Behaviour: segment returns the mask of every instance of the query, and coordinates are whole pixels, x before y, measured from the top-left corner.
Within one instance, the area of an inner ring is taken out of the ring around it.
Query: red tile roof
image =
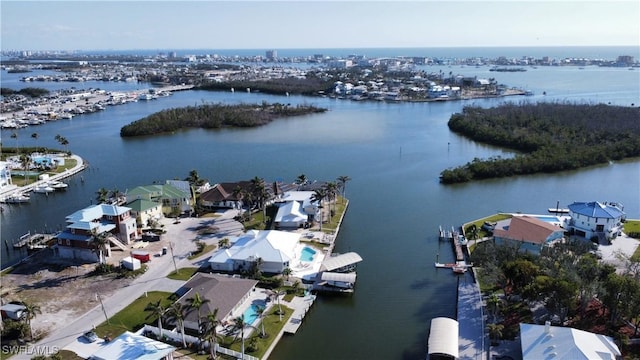
[[[527,216],[513,216],[507,230],[496,228],[494,231],[494,236],[513,240],[541,244],[545,243],[549,236],[553,233],[558,231],[562,231],[562,228],[536,218]]]

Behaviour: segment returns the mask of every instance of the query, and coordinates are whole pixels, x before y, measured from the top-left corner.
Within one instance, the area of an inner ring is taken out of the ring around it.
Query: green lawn
[[[101,337],[107,336],[114,338],[126,331],[135,332],[146,324],[150,324],[155,325],[157,322],[157,318],[146,318],[151,314],[143,309],[149,304],[161,300],[164,306],[170,306],[175,300],[172,293],[156,291],[147,292],[146,298],[144,294],[115,315],[107,314],[110,318],[108,324],[106,321],[96,327],[96,334]]]
[[[174,271],[170,273],[167,277],[174,280],[181,280],[186,281],[190,279],[190,278],[198,272],[199,268],[191,267],[185,267],[187,268],[182,268],[178,269],[178,274]]]
[[[217,245],[213,244],[207,244],[203,249],[202,251],[198,252],[192,252],[191,255],[188,256],[188,259],[191,260],[201,256],[210,252],[211,251],[215,250],[217,247]]]
[[[495,222],[506,219],[511,218],[511,215],[507,214],[499,213],[484,218],[478,219],[474,221],[467,223],[463,224],[464,230],[467,237],[468,237],[469,228],[472,224],[476,225],[478,230],[478,234],[480,238],[486,237],[491,235],[485,230],[481,228],[485,221],[487,222]]]
[[[340,220],[345,212],[347,207],[347,203],[346,199],[338,195],[335,204],[331,203],[322,205],[328,207],[335,211],[334,215],[330,218],[328,222],[322,225],[323,232],[332,233],[336,231],[338,227]]]

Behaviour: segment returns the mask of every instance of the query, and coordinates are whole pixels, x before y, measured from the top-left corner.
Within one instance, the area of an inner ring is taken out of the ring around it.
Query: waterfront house
[[[317,201],[311,201],[315,193],[312,191],[286,191],[278,202],[278,209],[274,221],[274,226],[279,229],[296,229],[300,227],[307,227],[309,223],[313,222],[317,213],[318,209]]]
[[[539,254],[541,250],[544,246],[549,246],[555,241],[561,240],[564,235],[564,230],[560,227],[532,216],[513,216],[511,219],[505,220],[498,223],[493,231],[494,241],[498,244],[504,244],[517,245],[520,250],[536,254]]]
[[[0,189],[4,189],[4,188],[9,186],[12,185],[11,174],[11,170],[9,166],[9,163],[4,161],[0,161]]]
[[[222,322],[237,317],[241,315],[238,310],[254,291],[258,281],[255,280],[217,274],[197,273],[184,284],[183,288],[186,292],[177,301],[185,306],[189,305],[187,299],[193,298],[197,292],[203,299],[210,300],[204,304],[200,310],[201,317],[218,308],[218,319]],[[187,314],[184,323],[185,329],[198,331],[197,311],[192,311]]]
[[[139,186],[127,192],[127,202],[132,202],[138,199],[142,199],[155,202],[160,203],[162,207],[162,211],[165,216],[174,216],[177,214],[190,213],[193,209],[194,203],[190,188],[180,188],[168,183],[163,184],[156,184],[143,186]]]
[[[549,321],[544,325],[526,324],[520,323],[520,332],[522,355],[522,360],[556,359],[560,360],[603,359],[616,359],[621,358],[621,352],[611,337],[593,333],[568,327],[551,326]]]
[[[174,346],[155,340],[146,337],[144,336],[126,331],[114,339],[101,345],[98,350],[89,357],[89,359],[96,360],[110,360],[114,359],[125,360],[131,360],[135,359],[142,360],[173,360],[173,353],[176,349]]]
[[[570,219],[567,225],[567,229],[572,233],[586,239],[598,238],[599,242],[606,242],[620,235],[623,227],[622,223],[626,217],[622,205],[617,203],[583,202],[574,202],[568,206]]]
[[[162,205],[161,203],[148,200],[144,199],[137,199],[125,205],[131,209],[131,215],[135,218],[139,228],[144,228],[149,227],[150,222],[160,220],[163,216],[162,209]]]
[[[61,257],[85,260],[86,261],[99,261],[98,257],[93,251],[92,239],[94,233],[99,234],[107,233],[110,242],[115,245],[124,250],[129,243],[136,238],[137,235],[135,218],[131,216],[130,208],[126,207],[109,204],[99,204],[90,206],[75,212],[66,217],[67,226],[64,231],[57,235],[56,253]],[[106,257],[110,257],[110,247],[106,246]]]
[[[231,247],[227,249],[221,249],[212,256],[209,260],[210,267],[214,271],[231,272],[238,272],[249,271],[261,258],[259,270],[265,273],[280,274],[285,268],[292,267],[293,261],[299,258],[297,249],[299,246],[300,234],[296,233],[274,230],[267,230],[263,231],[251,230],[241,237],[237,239]]]
[[[243,199],[243,193],[251,193],[252,189],[251,181],[241,181],[237,182],[232,182],[218,183],[214,185],[208,190],[202,193],[199,198],[199,205],[208,209],[217,209],[221,208],[226,209],[234,209],[239,210],[244,207]]]

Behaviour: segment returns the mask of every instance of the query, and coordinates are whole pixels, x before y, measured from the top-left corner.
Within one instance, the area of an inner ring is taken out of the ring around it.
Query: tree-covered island
[[[440,182],[446,184],[466,182],[474,180],[540,173],[549,173],[575,169],[622,159],[640,156],[640,108],[592,104],[547,103],[527,104],[506,104],[488,109],[472,106],[465,107],[461,113],[453,114],[447,124],[452,131],[476,141],[509,148],[520,152],[511,158],[494,157],[484,160],[476,158],[465,165],[441,171]]]
[[[277,118],[288,117],[325,112],[327,108],[321,108],[310,105],[293,105],[276,103],[270,104],[264,102],[260,104],[240,104],[236,105],[214,104],[206,104],[181,108],[167,109],[150,115],[122,127],[120,133],[121,137],[127,137],[151,135],[176,131],[181,129],[192,128],[218,129],[228,127],[254,127],[264,125]]]

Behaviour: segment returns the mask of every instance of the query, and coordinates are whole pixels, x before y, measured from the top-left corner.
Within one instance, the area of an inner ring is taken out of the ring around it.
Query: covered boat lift
[[[321,272],[325,271],[341,273],[353,272],[357,263],[363,261],[362,257],[358,254],[354,252],[350,252],[342,254],[325,258],[320,267]]]
[[[444,317],[432,318],[428,343],[428,359],[432,360],[437,359],[457,359],[459,356],[459,346],[458,342],[459,332],[459,324],[456,320]]]

